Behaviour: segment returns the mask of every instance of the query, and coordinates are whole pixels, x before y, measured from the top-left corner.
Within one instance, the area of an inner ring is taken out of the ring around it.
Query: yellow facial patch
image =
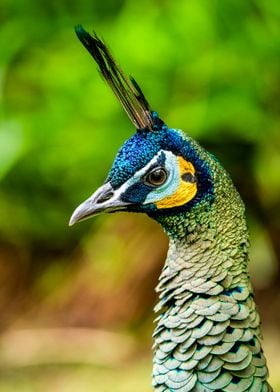
[[[155,203],[158,208],[169,208],[182,206],[188,202],[193,199],[197,192],[197,186],[196,182],[189,182],[181,178],[186,174],[191,174],[193,177],[195,174],[195,170],[191,162],[186,161],[183,157],[179,156],[177,157],[180,177],[179,181],[179,185],[176,191],[172,195],[168,196],[161,200]]]

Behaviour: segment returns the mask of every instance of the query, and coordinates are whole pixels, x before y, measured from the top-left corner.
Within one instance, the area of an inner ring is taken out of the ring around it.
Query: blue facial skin
[[[157,114],[153,111],[153,117],[155,124],[153,132],[146,129],[138,130],[131,138],[127,140],[119,151],[107,178],[105,182],[109,181],[114,189],[118,189],[122,184],[132,177],[134,173],[141,169],[161,150],[171,151],[175,155],[181,156],[192,163],[195,168],[198,187],[198,191],[194,199],[183,206],[166,209],[157,209],[155,204],[142,205],[147,195],[153,188],[140,182],[130,187],[122,196],[123,200],[134,203],[128,210],[138,212],[145,212],[154,218],[158,215],[169,214],[173,215],[184,211],[188,211],[197,203],[206,197],[210,200],[213,199],[213,184],[211,178],[211,172],[205,161],[200,158],[196,147],[189,138],[183,138],[182,134],[177,130],[168,128],[159,118]]]

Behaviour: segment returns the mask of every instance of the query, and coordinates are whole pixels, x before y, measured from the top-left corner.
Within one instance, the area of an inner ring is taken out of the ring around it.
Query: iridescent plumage
[[[154,354],[153,385],[156,391],[194,391],[241,391],[263,392],[272,390],[267,381],[268,373],[264,356],[261,347],[260,321],[255,305],[247,267],[249,242],[243,203],[230,178],[220,163],[197,143],[181,131],[169,128],[149,106],[137,84],[131,84],[118,67],[104,44],[97,36],[92,37],[79,26],[77,33],[80,39],[96,60],[105,78],[113,89],[137,129],[136,133],[122,146],[103,186],[98,190],[75,211],[71,219],[71,224],[103,211],[115,211],[120,210],[144,212],[160,223],[170,238],[169,250],[157,289],[160,299],[156,309],[159,314],[154,335]]]

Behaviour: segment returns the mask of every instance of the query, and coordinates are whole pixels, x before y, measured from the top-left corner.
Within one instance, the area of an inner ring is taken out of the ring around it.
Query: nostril
[[[97,204],[99,204],[109,200],[110,199],[111,199],[114,194],[111,190],[110,192],[108,192],[100,196],[96,201]]]

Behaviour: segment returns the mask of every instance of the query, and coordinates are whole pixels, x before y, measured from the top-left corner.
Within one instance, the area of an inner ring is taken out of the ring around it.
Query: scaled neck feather
[[[206,202],[196,206],[190,212],[171,217],[163,216],[158,219],[170,237],[170,245],[166,262],[161,275],[157,289],[161,298],[155,310],[160,314],[155,332],[153,384],[157,391],[234,391],[271,391],[267,381],[268,373],[261,347],[260,321],[255,305],[247,268],[249,243],[243,204],[237,192],[228,177],[224,177],[227,187],[220,187],[232,193],[225,198],[220,192],[209,210]]]

